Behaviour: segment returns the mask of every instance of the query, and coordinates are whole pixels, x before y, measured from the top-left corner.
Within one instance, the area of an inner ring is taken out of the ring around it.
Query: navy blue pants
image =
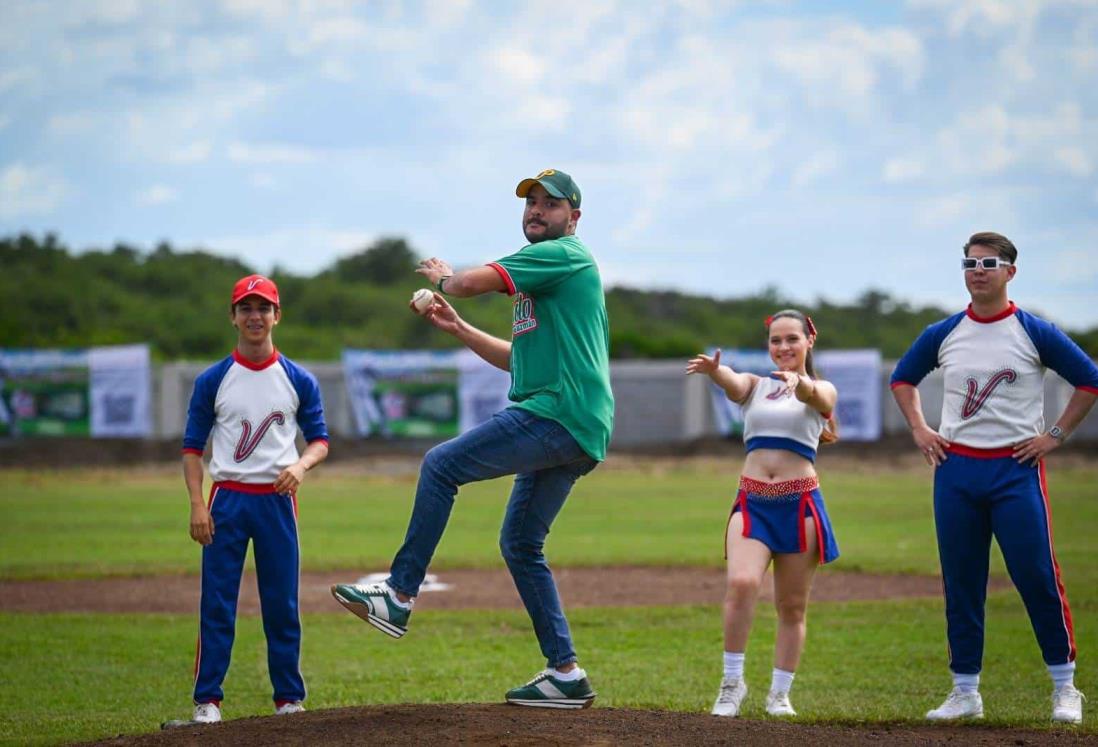
[[[222,684],[229,666],[234,638],[238,595],[249,539],[254,543],[254,553],[264,632],[267,640],[268,666],[275,703],[304,700],[306,692],[299,666],[301,631],[298,602],[299,570],[299,550],[296,515],[296,497],[254,490],[270,490],[270,486],[253,486],[236,483],[216,483],[211,493],[210,507],[215,529],[212,543],[203,547],[199,637],[195,669],[194,702],[199,703],[223,700]]]
[[[1073,661],[1076,653],[1071,615],[1052,544],[1051,516],[1043,461],[1036,467],[1020,464],[1010,456],[992,458],[969,456],[951,452],[934,473],[934,509],[940,560],[943,575],[951,671],[958,674],[973,674],[981,672],[984,641],[985,607],[991,537],[996,537],[1012,581],[1021,595],[1046,664],[1057,665]]]

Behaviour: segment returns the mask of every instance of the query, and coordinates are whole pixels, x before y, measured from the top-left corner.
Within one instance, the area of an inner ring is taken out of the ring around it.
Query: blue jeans
[[[577,659],[553,577],[542,551],[547,534],[576,480],[593,469],[598,463],[583,451],[571,434],[560,424],[514,407],[495,414],[490,420],[456,438],[434,447],[424,456],[412,514],[404,543],[394,558],[388,584],[401,593],[416,596],[447,523],[460,485],[512,474],[516,475],[500,536],[500,549],[526,608],[548,665],[556,668]]]

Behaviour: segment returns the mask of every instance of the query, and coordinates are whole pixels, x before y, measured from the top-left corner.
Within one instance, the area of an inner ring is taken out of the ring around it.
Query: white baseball
[[[412,298],[412,304],[417,313],[423,314],[434,300],[434,292],[428,289],[422,288],[415,292]]]

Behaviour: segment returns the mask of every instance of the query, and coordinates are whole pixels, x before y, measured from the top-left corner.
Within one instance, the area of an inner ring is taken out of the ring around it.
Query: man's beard
[[[525,237],[531,243],[535,243],[559,238],[566,235],[567,225],[554,228],[554,227],[544,222],[537,222],[537,225],[544,227],[543,232],[532,236],[527,228],[530,224],[524,224],[523,228]]]

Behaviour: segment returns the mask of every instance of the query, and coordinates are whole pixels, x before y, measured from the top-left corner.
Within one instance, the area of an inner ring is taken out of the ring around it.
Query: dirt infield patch
[[[1033,731],[973,726],[912,726],[907,724],[860,726],[829,726],[746,719],[721,719],[704,714],[608,708],[595,708],[585,711],[555,711],[490,704],[372,706],[324,710],[283,717],[248,718],[207,726],[190,726],[143,735],[106,740],[95,744],[124,746],[239,745],[246,747],[264,745],[427,744],[500,745],[702,745],[735,744],[751,745],[826,744],[830,747],[871,743],[893,745],[1072,745],[1095,744],[1097,737],[1068,730]]]
[[[198,576],[161,576],[63,581],[0,581],[0,610],[28,612],[197,613],[200,589]],[[676,567],[591,567],[558,569],[554,572],[566,607],[716,604],[724,598],[724,571],[720,569]],[[452,585],[451,590],[422,593],[416,609],[521,608],[521,601],[505,569],[467,569],[438,572],[438,581]],[[854,573],[822,570],[815,579],[811,597],[817,601],[838,601],[940,596],[942,583],[937,577]],[[361,571],[302,573],[299,605],[303,612],[334,612],[340,609],[329,593],[330,584],[353,582],[362,576]],[[259,615],[259,603],[254,573],[248,572],[243,580],[238,610],[243,615]],[[1009,580],[993,579],[990,589],[1010,588]],[[763,599],[773,599],[769,579],[764,585]]]

